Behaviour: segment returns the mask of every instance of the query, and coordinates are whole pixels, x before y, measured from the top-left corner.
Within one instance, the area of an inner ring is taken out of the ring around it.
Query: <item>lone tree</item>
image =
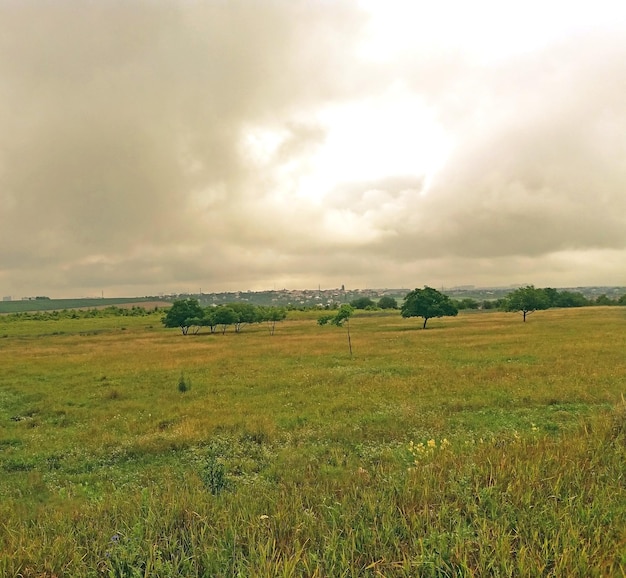
[[[532,284],[527,286],[519,288],[507,296],[505,304],[506,311],[515,312],[521,312],[523,316],[524,323],[527,316],[537,310],[544,310],[550,308],[550,301],[544,290],[540,289],[536,289]]]
[[[204,311],[196,299],[191,298],[180,300],[175,301],[162,320],[164,326],[170,328],[179,327],[183,335],[187,335],[190,327],[199,323],[204,315]]]
[[[338,327],[343,326],[346,322],[347,334],[350,355],[352,358],[352,350],[349,319],[354,314],[354,309],[351,305],[343,304],[339,309],[335,315],[324,315],[318,319],[318,325],[322,326],[329,323]]]
[[[437,317],[450,316],[456,316],[459,310],[449,297],[430,287],[426,286],[422,289],[415,289],[407,294],[401,307],[401,315],[406,318],[411,317],[424,317],[423,327],[425,330],[428,319]]]

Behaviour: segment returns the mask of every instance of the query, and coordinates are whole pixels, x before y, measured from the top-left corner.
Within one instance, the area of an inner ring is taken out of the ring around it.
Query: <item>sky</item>
[[[626,284],[626,1],[499,0],[125,0],[0,0],[0,296],[104,297],[206,292],[318,288],[394,288],[519,285],[562,287]]]

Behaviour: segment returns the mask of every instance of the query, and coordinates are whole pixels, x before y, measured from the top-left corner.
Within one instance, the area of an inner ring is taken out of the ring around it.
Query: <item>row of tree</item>
[[[194,333],[198,333],[202,327],[209,327],[211,334],[220,331],[224,333],[229,326],[233,326],[236,333],[240,332],[246,324],[259,323],[267,323],[270,334],[274,334],[276,323],[286,319],[287,313],[285,309],[277,307],[256,306],[248,303],[234,303],[225,305],[202,307],[196,298],[176,300],[161,321],[167,327],[172,328],[176,327],[180,328],[183,335],[187,335],[190,330]]]
[[[487,300],[480,302],[470,298],[463,299],[455,302],[459,309],[496,309],[507,310],[511,297],[519,292],[524,292],[528,293],[528,287],[530,287],[537,292],[535,296],[538,300],[543,302],[549,308],[555,307],[560,308],[566,308],[592,306],[614,306],[612,305],[622,306],[626,305],[626,294],[621,296],[617,299],[611,299],[605,294],[600,295],[595,298],[588,298],[580,292],[576,292],[565,290],[561,291],[551,288],[535,288],[532,286],[522,287],[503,298],[495,300]]]
[[[511,292],[506,298],[493,302],[479,303],[470,299],[454,300],[433,288],[426,286],[422,289],[415,289],[406,295],[400,309],[402,317],[422,317],[424,329],[429,319],[447,316],[456,316],[461,309],[490,309],[497,308],[504,311],[521,312],[524,323],[528,315],[535,311],[556,307],[578,307],[599,304],[613,304],[626,305],[626,294],[616,301],[591,301],[579,293],[548,288],[536,288],[531,284]],[[195,334],[203,327],[209,327],[211,334],[220,331],[224,333],[229,326],[233,326],[235,331],[239,333],[246,324],[267,322],[270,335],[274,334],[276,323],[285,319],[287,315],[286,309],[278,307],[257,306],[247,303],[233,303],[225,305],[202,307],[196,299],[191,298],[176,301],[163,318],[163,324],[167,327],[179,327],[185,336],[190,330]],[[367,297],[362,297],[340,307],[337,313],[321,317],[318,321],[321,325],[328,323],[342,325],[347,321],[349,334],[349,319],[356,309],[395,309],[399,307],[393,297],[382,297],[377,304]]]
[[[554,307],[580,307],[592,305],[600,305],[615,304],[626,305],[626,294],[617,301],[610,300],[604,296],[604,300],[589,301],[583,294],[567,291],[558,291],[552,288],[536,288],[532,285],[519,288],[507,296],[505,300],[502,308],[508,311],[521,312],[525,322],[528,315],[535,311],[548,309]]]
[[[557,307],[579,307],[593,305],[626,305],[626,295],[622,295],[618,300],[614,301],[607,298],[590,301],[581,293],[566,291],[558,291],[552,288],[535,288],[532,284],[517,289],[496,303],[494,307],[483,308],[496,308],[506,311],[522,313],[524,323],[528,315],[536,311]],[[467,308],[476,309],[480,308],[477,302],[469,300],[457,301],[453,300],[434,289],[427,286],[423,289],[416,289],[407,294],[401,307],[401,313],[403,317],[422,317],[424,321],[424,329],[428,320],[433,317],[452,316],[457,315],[459,309]]]
[[[458,310],[496,309],[507,310],[512,297],[519,298],[521,293],[528,296],[530,286],[536,293],[534,299],[548,306],[537,309],[557,307],[561,308],[578,307],[597,305],[626,305],[626,294],[617,299],[611,299],[604,294],[592,299],[586,297],[582,293],[565,290],[561,291],[551,288],[535,288],[531,285],[514,291],[506,297],[495,300],[487,300],[479,301],[471,298],[457,299],[449,299]],[[368,297],[358,297],[349,303],[353,309],[367,310],[386,309],[398,309],[398,304],[395,298],[388,296],[383,296],[376,302]]]
[[[349,305],[354,309],[371,310],[378,309],[398,309],[398,304],[395,298],[391,296],[383,296],[376,302],[368,297],[359,297],[349,302]]]

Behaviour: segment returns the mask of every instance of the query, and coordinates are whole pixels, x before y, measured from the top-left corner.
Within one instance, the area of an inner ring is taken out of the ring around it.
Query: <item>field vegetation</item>
[[[157,300],[146,298],[111,298],[51,299],[44,297],[32,299],[7,301],[0,301],[0,314],[13,314],[25,312],[46,311],[55,311],[87,309],[122,308],[133,307],[142,307],[145,309],[154,309],[155,306],[166,306],[169,304],[162,300]]]
[[[271,336],[264,325],[248,325],[246,330],[182,335],[178,328],[163,328],[160,311],[144,315],[41,318],[0,316],[0,577],[182,576],[256,577],[479,576],[618,576],[626,574],[626,309],[613,307],[541,310],[525,324],[513,313],[461,311],[457,317],[431,320],[426,331],[419,320],[401,318],[399,311],[357,311],[350,320],[352,357],[347,349],[345,331],[317,324],[318,312],[291,312]]]

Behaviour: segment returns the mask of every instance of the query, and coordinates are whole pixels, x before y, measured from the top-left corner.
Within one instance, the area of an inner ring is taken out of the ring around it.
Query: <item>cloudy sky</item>
[[[163,292],[358,287],[485,286],[533,283],[539,286],[626,285],[626,3],[621,0],[472,0],[107,0],[0,0],[0,295],[60,297],[150,295]]]

